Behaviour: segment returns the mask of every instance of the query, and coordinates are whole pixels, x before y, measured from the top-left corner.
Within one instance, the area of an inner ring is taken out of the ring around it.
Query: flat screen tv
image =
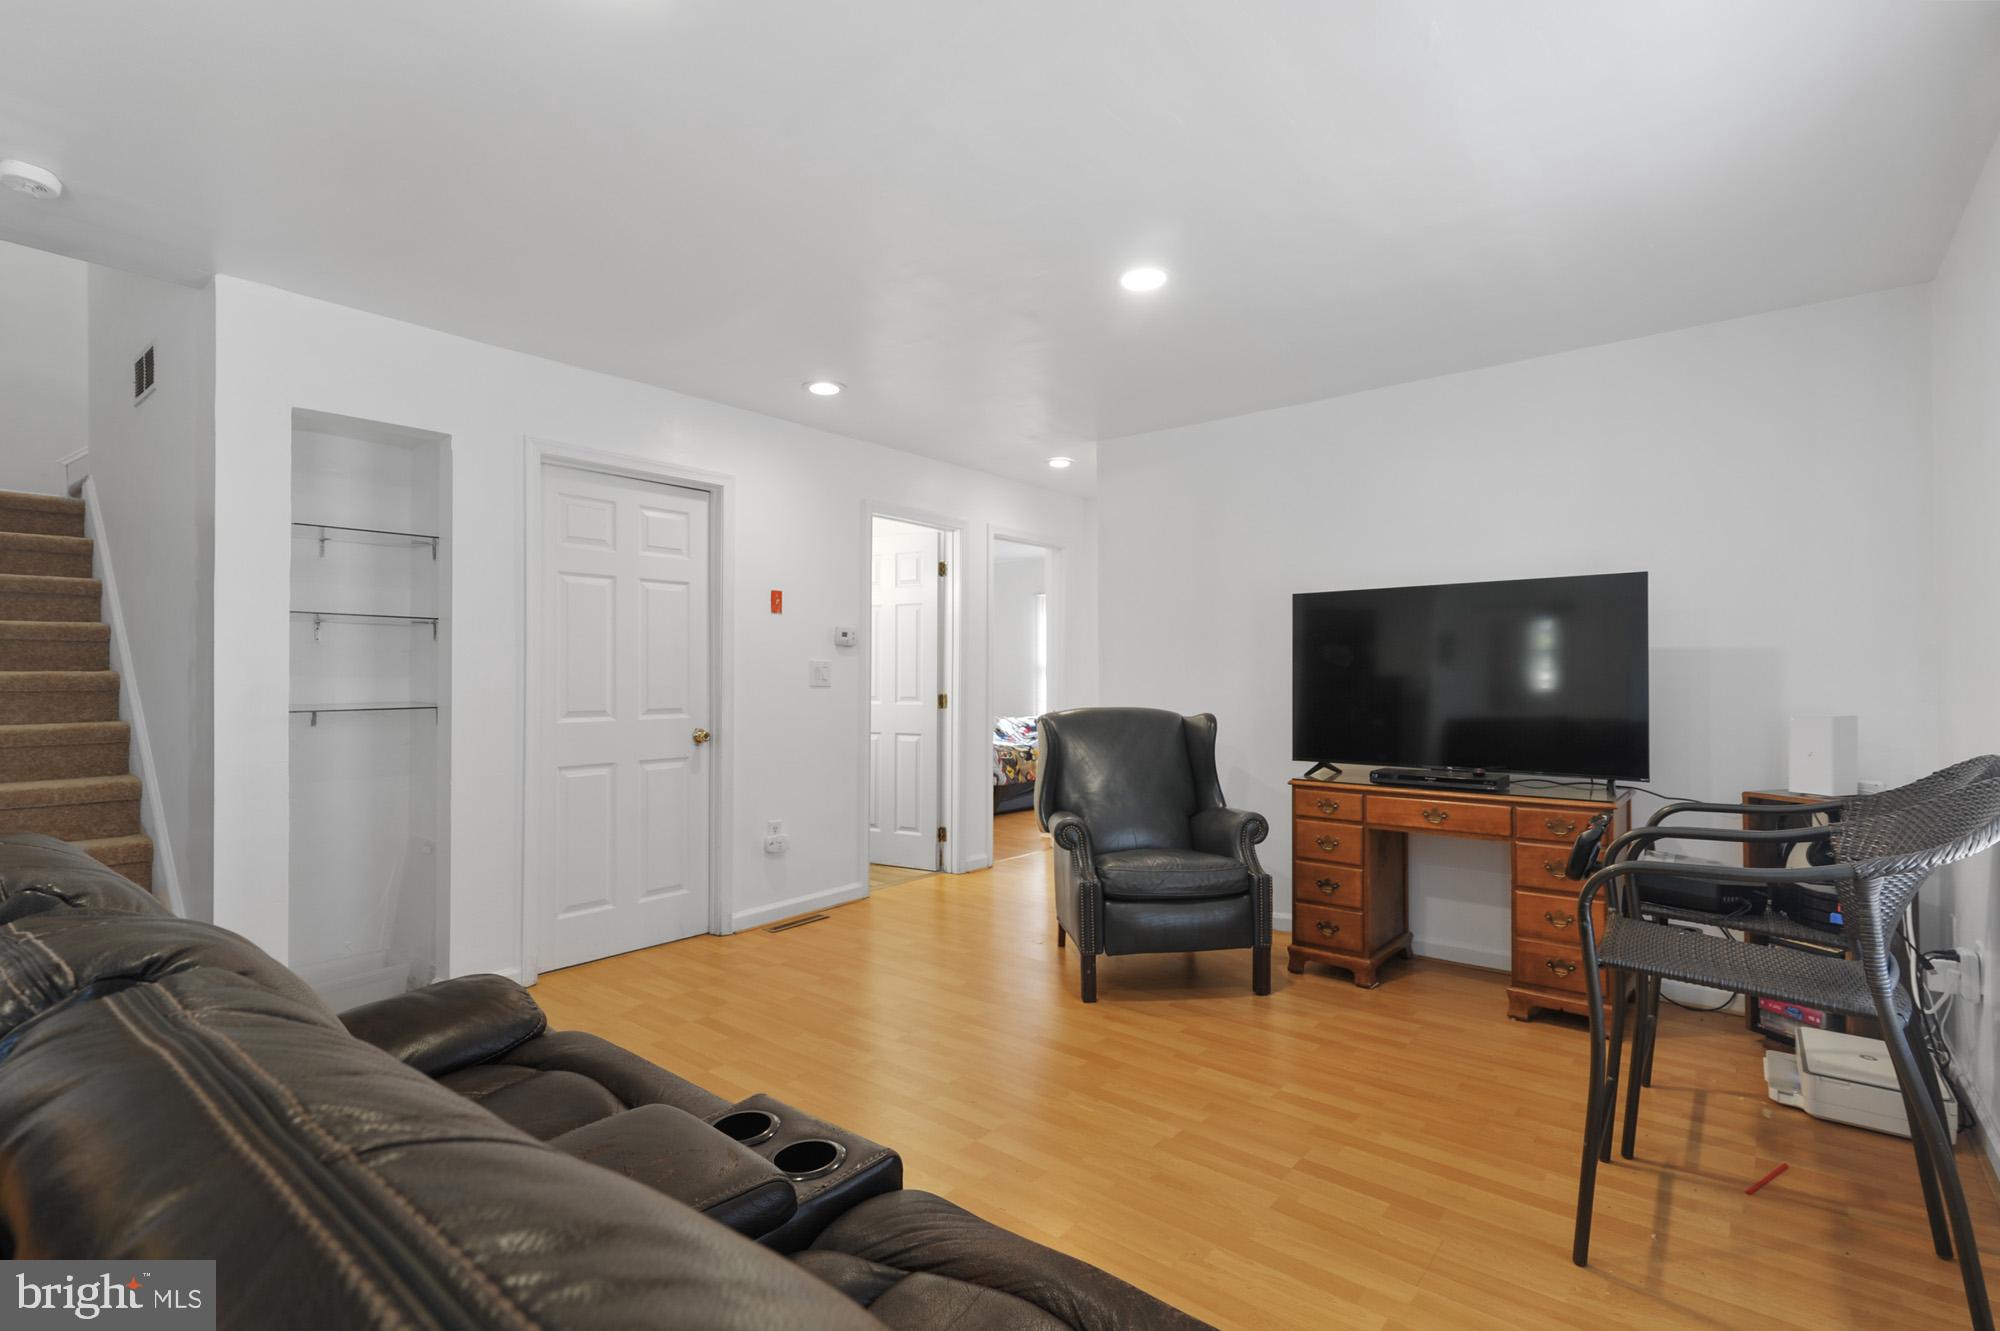
[[[1296,761],[1484,769],[1638,781],[1649,777],[1648,574],[1641,572],[1297,594],[1293,603],[1293,755]]]

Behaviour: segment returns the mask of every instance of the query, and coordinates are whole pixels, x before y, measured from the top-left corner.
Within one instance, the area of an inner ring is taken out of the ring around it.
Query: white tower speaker
[[[1789,743],[1788,786],[1791,791],[1839,797],[1856,792],[1858,719],[1853,716],[1795,716],[1790,719]]]

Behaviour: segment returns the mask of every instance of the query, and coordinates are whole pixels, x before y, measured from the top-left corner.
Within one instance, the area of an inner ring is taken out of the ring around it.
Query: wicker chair
[[[1685,802],[1663,808],[1649,824],[1611,842],[1578,896],[1591,1024],[1591,1074],[1572,1260],[1587,1265],[1595,1178],[1599,1160],[1608,1160],[1627,1019],[1636,1017],[1622,1155],[1632,1156],[1641,1085],[1649,1079],[1661,981],[1670,979],[1779,998],[1833,1012],[1877,1018],[1902,1090],[1936,1253],[1959,1261],[1973,1326],[1990,1331],[1994,1324],[1922,1016],[1896,960],[1903,916],[1931,872],[2000,843],[2000,756],[1968,760],[1893,790],[1791,809],[1827,813],[1825,826],[1758,830],[1665,825],[1680,814],[1768,811],[1767,807]],[[1651,879],[1682,878],[1758,885],[1817,884],[1836,889],[1844,921],[1838,933],[1808,928],[1777,917],[1716,916],[1643,902],[1635,884],[1640,873]],[[1773,868],[1638,860],[1640,851],[1666,839],[1806,845],[1811,853],[1805,866]],[[1759,935],[1832,945],[1852,957],[1756,944],[1679,927],[1674,920],[1721,925]],[[1608,890],[1610,906],[1601,940],[1593,924],[1592,902]],[[1580,841],[1572,871],[1586,870],[1596,855]],[[1608,1024],[1600,966],[1614,976]]]

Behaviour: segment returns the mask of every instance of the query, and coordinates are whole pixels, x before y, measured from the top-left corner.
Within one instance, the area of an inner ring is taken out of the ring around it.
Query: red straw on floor
[[[1788,1164],[1782,1163],[1745,1189],[1746,1195],[1753,1195],[1784,1173],[1789,1168]]]

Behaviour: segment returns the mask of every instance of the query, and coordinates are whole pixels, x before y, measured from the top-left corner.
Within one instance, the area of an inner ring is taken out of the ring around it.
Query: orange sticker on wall
[[[781,589],[773,589],[770,593],[770,610],[772,614],[781,614],[783,610],[783,594]]]

